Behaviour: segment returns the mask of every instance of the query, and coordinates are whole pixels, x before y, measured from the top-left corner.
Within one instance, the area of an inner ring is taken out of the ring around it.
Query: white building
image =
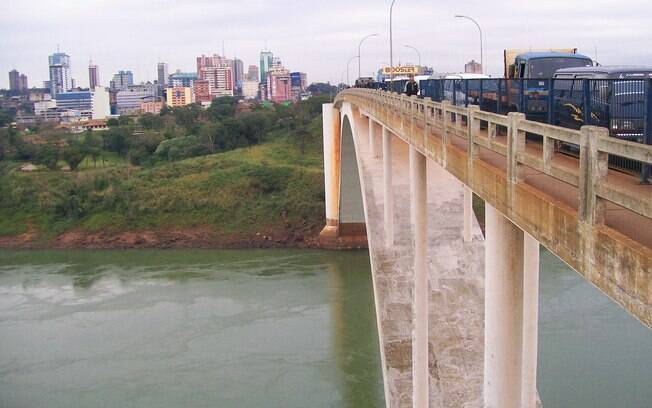
[[[59,110],[78,111],[82,119],[103,119],[110,115],[110,109],[109,94],[105,88],[97,87],[92,91],[67,92],[58,94],[55,100],[56,106]]]
[[[157,98],[158,90],[158,85],[147,83],[149,84],[136,85],[130,86],[123,90],[118,91],[116,98],[117,113],[121,115],[126,114],[138,113],[140,110],[141,102],[152,100]]]
[[[243,96],[247,99],[255,99],[258,97],[259,85],[259,81],[255,80],[244,80],[243,83],[242,88]]]

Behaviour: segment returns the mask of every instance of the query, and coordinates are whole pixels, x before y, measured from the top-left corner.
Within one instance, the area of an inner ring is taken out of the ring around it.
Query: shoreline
[[[91,250],[132,249],[250,249],[283,248],[316,249],[325,249],[319,243],[319,229],[314,227],[296,230],[274,228],[266,229],[253,233],[219,232],[207,227],[196,227],[198,228],[125,231],[116,233],[106,232],[67,231],[49,240],[42,240],[35,231],[29,231],[20,235],[0,237],[0,249],[8,250],[87,249]]]

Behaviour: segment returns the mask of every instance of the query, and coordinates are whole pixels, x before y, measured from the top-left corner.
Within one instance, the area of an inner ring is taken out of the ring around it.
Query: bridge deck
[[[461,407],[481,407],[483,379],[484,265],[484,242],[477,221],[474,226],[474,242],[465,244],[462,238],[462,184],[432,161],[428,161],[428,266],[431,287],[429,332],[430,336],[430,406]],[[412,325],[412,289],[413,275],[408,168],[408,145],[397,138],[393,138],[393,189],[395,205],[396,246],[385,247],[383,234],[382,159],[371,157],[368,140],[359,135],[368,135],[366,121],[357,121],[358,137],[356,141],[367,211],[368,236],[380,326],[381,341],[386,363],[384,370],[390,407],[412,407],[411,367]],[[439,288],[434,287],[438,277]]]
[[[521,114],[499,115],[481,111],[476,107],[461,107],[384,92],[357,89],[341,92],[336,99],[336,106],[345,101],[368,113],[394,133],[469,187],[495,209],[537,240],[648,327],[652,326],[652,185],[638,185],[636,178],[607,169],[608,157],[615,156],[652,164],[652,147],[609,137],[607,129],[585,126],[579,131],[529,121]],[[580,160],[566,157],[554,149],[558,143],[569,143],[579,146]],[[527,142],[527,134],[539,136],[543,142],[542,148]]]

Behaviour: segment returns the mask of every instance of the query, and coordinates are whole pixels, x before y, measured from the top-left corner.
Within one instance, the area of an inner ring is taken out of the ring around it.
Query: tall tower
[[[9,72],[9,80],[10,90],[13,91],[19,91],[20,89],[20,76],[19,72],[15,69]]]
[[[264,84],[267,80],[267,74],[271,67],[273,62],[273,53],[270,51],[261,51],[260,56],[260,82]]]
[[[89,61],[89,87],[92,91],[95,87],[99,86],[99,77],[98,66],[93,64],[92,65],[92,61]]]
[[[66,53],[57,52],[49,56],[50,93],[54,97],[59,93],[65,92],[71,90],[73,87],[73,81],[71,76],[70,57]]]
[[[157,66],[158,82],[159,86],[162,88],[166,88],[169,82],[169,77],[168,64],[163,62],[159,62]]]

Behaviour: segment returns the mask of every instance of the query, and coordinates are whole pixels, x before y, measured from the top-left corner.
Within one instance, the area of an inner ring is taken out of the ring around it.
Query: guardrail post
[[[430,138],[431,132],[431,121],[432,117],[431,112],[434,116],[434,108],[432,108],[431,99],[430,97],[424,98],[423,110],[424,122],[423,145],[424,150],[431,152],[428,148],[429,144],[428,142]]]
[[[467,132],[467,181],[464,190],[463,238],[464,242],[472,242],[472,230],[474,213],[472,207],[472,191],[470,187],[473,183],[474,162],[477,156],[474,142],[480,130],[480,120],[475,118],[475,113],[481,109],[477,106],[472,105],[468,107],[467,125],[468,123]]]
[[[652,145],[652,78],[645,81],[645,110],[644,117],[645,121],[644,128],[644,140],[647,145]],[[641,184],[648,184],[651,171],[651,167],[648,163],[643,163],[642,167],[641,178]]]
[[[447,146],[449,143],[448,127],[450,118],[449,117],[449,113],[447,109],[450,102],[445,100],[441,102],[443,122],[443,127],[441,137],[441,151],[442,165],[445,169],[447,165]]]
[[[606,177],[608,169],[608,154],[598,151],[599,139],[609,137],[609,129],[592,126],[583,126],[580,131],[580,166],[579,191],[578,216],[581,222],[591,225],[603,223],[604,219],[604,201],[598,198],[595,192],[596,186],[602,182]]]
[[[523,151],[525,147],[525,132],[519,129],[520,122],[525,119],[525,114],[518,112],[510,112],[508,115],[510,124],[508,131],[508,159],[507,168],[508,182],[513,185],[519,181],[518,163],[517,158],[519,153]]]

